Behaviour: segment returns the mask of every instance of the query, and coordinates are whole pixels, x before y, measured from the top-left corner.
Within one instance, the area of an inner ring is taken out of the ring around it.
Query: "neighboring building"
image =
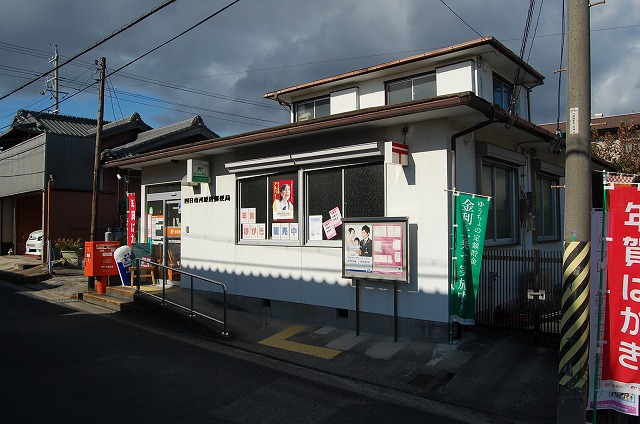
[[[621,124],[625,124],[629,126],[636,126],[640,125],[640,113],[634,113],[605,116],[601,113],[597,113],[591,118],[592,136],[592,143],[596,143],[600,141],[604,135],[609,134],[617,136]],[[592,172],[592,204],[594,208],[602,208],[603,196],[602,172]],[[548,131],[559,132],[560,137],[566,141],[566,121],[556,123],[540,124],[540,127],[547,129]],[[592,161],[598,165],[596,169],[614,172],[619,171],[614,164],[596,156],[592,156]],[[597,138],[593,139],[593,134],[597,134]]]
[[[10,247],[15,254],[25,254],[25,242],[31,231],[44,229],[45,238],[48,232],[52,241],[61,238],[81,238],[88,240],[90,235],[96,120],[49,113],[19,110],[10,129],[0,136],[0,176],[1,227],[2,253],[6,254]],[[100,196],[98,202],[98,227],[104,236],[104,230],[118,222],[116,191],[116,170],[110,170],[100,176]],[[151,129],[136,113],[127,118],[104,125],[102,145],[107,148],[135,139],[138,133]]]
[[[355,291],[351,280],[342,278],[342,238],[345,226],[337,226],[334,238],[315,228],[337,211],[344,217],[409,217],[410,280],[398,288],[399,337],[445,341],[448,337],[448,296],[451,272],[452,190],[489,195],[492,203],[485,248],[562,249],[562,198],[555,187],[564,184],[564,156],[559,154],[554,133],[528,122],[530,90],[543,83],[543,76],[494,38],[489,37],[267,93],[265,97],[291,107],[291,124],[105,161],[105,168],[141,169],[143,198],[140,239],[156,239],[178,224],[172,246],[179,245],[182,269],[225,283],[235,300],[274,316],[292,316],[326,325],[354,328]],[[391,333],[394,310],[393,284],[364,280],[360,300],[362,331]],[[294,212],[274,214],[272,204],[284,182],[289,186]],[[196,165],[205,168],[205,183],[190,177]],[[283,228],[298,230],[285,239],[275,231]],[[160,259],[169,263],[166,240]],[[513,104],[509,100],[514,89],[517,95]],[[173,207],[178,218],[168,216]],[[258,234],[243,230],[259,228]]]
[[[96,129],[96,120],[49,113],[19,110],[10,129],[0,136],[0,238],[2,242],[2,254],[6,254],[11,247],[15,254],[25,254],[25,241],[33,230],[45,229],[44,234],[54,241],[59,238],[83,239],[88,240],[90,236]],[[212,138],[215,134],[203,126],[200,117],[159,129],[152,129],[135,113],[123,119],[103,125],[101,147],[107,151],[125,151],[136,148],[137,144],[142,152],[147,152],[156,145],[171,146]],[[100,168],[96,239],[102,240],[108,227],[113,230],[124,228],[126,223],[126,192],[138,193],[139,201],[140,183],[140,172],[128,169],[126,173],[114,168],[105,170]]]

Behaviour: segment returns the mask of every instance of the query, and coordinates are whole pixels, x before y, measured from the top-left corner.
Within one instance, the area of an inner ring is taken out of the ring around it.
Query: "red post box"
[[[97,277],[96,289],[98,293],[106,293],[107,277],[110,275],[118,275],[118,269],[113,254],[116,249],[121,245],[116,241],[87,241],[85,244],[85,262],[84,275],[90,277]]]

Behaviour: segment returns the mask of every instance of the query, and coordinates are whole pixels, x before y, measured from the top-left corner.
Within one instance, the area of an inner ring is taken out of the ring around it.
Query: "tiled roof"
[[[46,132],[54,134],[78,136],[86,136],[87,132],[96,127],[96,120],[92,119],[42,112],[23,110],[19,110],[13,122],[12,127],[18,129],[29,132],[38,133]]]
[[[220,138],[217,134],[209,129],[204,123],[201,117],[197,115],[192,118],[173,124],[167,126],[149,130],[139,134],[136,140],[111,149],[104,150],[101,157],[108,160],[141,154],[152,150],[179,145],[188,138],[199,135],[201,139],[211,139]]]
[[[137,112],[135,112],[131,115],[123,118],[116,121],[110,122],[103,125],[102,133],[104,137],[130,129],[138,128],[140,132],[147,131],[151,129],[149,125],[145,123]],[[84,135],[88,136],[95,136],[96,132],[96,125]]]

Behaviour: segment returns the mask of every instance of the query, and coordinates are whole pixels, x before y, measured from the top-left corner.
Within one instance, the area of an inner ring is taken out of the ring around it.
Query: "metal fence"
[[[518,338],[531,341],[537,344],[553,345],[558,343],[560,331],[562,284],[562,251],[518,250],[500,250],[496,249],[484,252],[477,302],[474,331],[490,332],[500,336]]]

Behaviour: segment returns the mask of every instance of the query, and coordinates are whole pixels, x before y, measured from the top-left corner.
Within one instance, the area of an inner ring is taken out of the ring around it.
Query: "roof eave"
[[[514,53],[492,36],[489,36],[478,39],[435,50],[401,59],[396,60],[325,78],[278,90],[263,94],[263,98],[274,100],[287,104],[287,102],[279,97],[285,94],[290,95],[297,91],[351,78],[419,61],[430,59],[449,54],[485,45],[490,45],[498,51],[520,66],[536,80],[536,85],[542,85],[545,77],[530,66],[530,65],[522,60]]]
[[[384,106],[334,115],[321,119],[299,122],[257,131],[194,143],[180,147],[160,150],[138,156],[108,161],[104,163],[105,168],[138,165],[148,162],[161,160],[182,155],[196,155],[221,149],[230,148],[289,137],[310,134],[316,132],[419,113],[460,106],[466,106],[489,117],[497,117],[498,121],[506,118],[506,112],[471,93],[467,92],[437,98],[426,101],[419,101],[388,106]],[[554,139],[554,134],[518,117],[512,117],[511,123],[516,128],[536,136],[544,140]]]

